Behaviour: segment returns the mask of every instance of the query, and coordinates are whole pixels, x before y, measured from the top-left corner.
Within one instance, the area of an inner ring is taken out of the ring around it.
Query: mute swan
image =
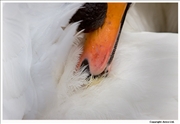
[[[82,70],[76,71],[76,67],[83,48],[84,33],[76,33],[79,22],[72,24],[68,24],[69,20],[78,9],[84,4],[81,3],[67,4],[59,3],[48,4],[36,3],[5,3],[3,6],[3,119],[177,119],[178,107],[178,80],[177,76],[178,68],[177,64],[178,48],[177,43],[178,39],[177,32],[177,4],[133,4],[128,11],[126,18],[113,61],[111,69],[107,77],[91,78],[87,81],[88,74]]]

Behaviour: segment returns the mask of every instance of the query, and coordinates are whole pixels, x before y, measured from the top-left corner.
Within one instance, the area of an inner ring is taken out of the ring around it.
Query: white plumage
[[[84,80],[88,74],[74,71],[77,63],[79,55],[82,51],[82,44],[83,34],[77,34],[76,29],[79,23],[68,25],[68,21],[77,9],[82,5],[81,3],[69,4],[43,4],[37,3],[25,4],[10,4],[8,3],[3,5],[3,118],[6,119],[177,119],[178,114],[178,62],[178,52],[177,17],[177,4],[134,4],[130,9],[127,16],[120,39],[112,65],[112,68],[107,78],[101,78],[89,81]]]

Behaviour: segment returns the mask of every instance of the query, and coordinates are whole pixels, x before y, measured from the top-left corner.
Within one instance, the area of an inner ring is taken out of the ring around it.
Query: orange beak
[[[86,36],[86,40],[84,46],[83,52],[81,56],[78,64],[78,69],[86,59],[89,65],[89,70],[92,75],[98,75],[100,74],[107,69],[109,69],[111,58],[113,56],[115,47],[116,47],[118,41],[117,41],[121,27],[122,20],[127,6],[127,3],[108,3],[108,7],[106,17],[103,26],[92,32],[87,34]]]

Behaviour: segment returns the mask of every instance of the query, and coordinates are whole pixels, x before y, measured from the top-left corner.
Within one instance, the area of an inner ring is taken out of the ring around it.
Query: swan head
[[[113,58],[115,53],[116,47],[118,43],[120,32],[122,28],[123,21],[126,14],[126,11],[128,7],[128,3],[107,3],[109,4],[103,3],[88,3],[83,5],[83,7],[78,10],[71,19],[70,22],[74,22],[82,20],[81,24],[79,25],[78,30],[82,30],[86,33],[84,45],[83,52],[80,57],[77,67],[79,69],[82,67],[87,66],[87,70],[89,71],[90,75],[97,76],[101,75],[105,73],[107,75],[110,69]]]

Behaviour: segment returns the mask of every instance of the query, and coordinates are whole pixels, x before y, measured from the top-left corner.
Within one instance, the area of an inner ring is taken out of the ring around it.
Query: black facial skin
[[[85,29],[84,32],[87,33],[91,32],[97,29],[103,25],[106,15],[107,11],[107,3],[85,3],[73,16],[70,20],[69,23],[77,22],[78,21],[82,21],[79,26],[77,30],[78,31],[82,31],[80,30]]]

